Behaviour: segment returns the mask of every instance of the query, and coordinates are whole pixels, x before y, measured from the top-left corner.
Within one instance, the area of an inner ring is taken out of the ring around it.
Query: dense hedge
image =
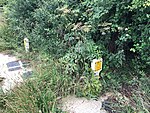
[[[61,63],[62,61],[64,65],[69,65],[67,70],[71,71],[71,73],[77,72],[78,69],[79,74],[84,74],[84,69],[88,70],[89,64],[92,58],[97,58],[102,56],[104,59],[105,65],[108,68],[118,68],[124,66],[126,66],[127,62],[136,61],[135,65],[136,67],[138,63],[140,69],[146,69],[150,64],[149,50],[150,46],[150,26],[149,22],[150,12],[149,8],[150,4],[150,0],[124,0],[120,1],[116,0],[55,0],[11,0],[7,6],[5,13],[6,12],[10,26],[18,35],[17,39],[18,46],[20,46],[24,37],[29,37],[31,45],[33,51],[39,51],[43,50],[60,59]]]

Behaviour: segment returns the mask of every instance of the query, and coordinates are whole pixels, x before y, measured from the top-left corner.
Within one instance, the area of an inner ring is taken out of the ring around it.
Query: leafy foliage
[[[80,51],[80,53],[75,53],[77,46],[81,45],[83,49],[88,49],[87,46],[84,46],[84,42],[92,41],[92,44],[94,41],[93,49],[98,47],[97,51],[100,51],[102,56],[106,62],[109,67],[117,68],[125,64],[127,60],[136,59],[142,64],[140,65],[146,64],[142,69],[146,68],[149,64],[149,39],[149,9],[148,11],[149,4],[149,0],[141,1],[143,0],[123,1],[119,2],[116,0],[111,0],[99,1],[101,0],[90,1],[86,0],[82,1],[74,0],[76,1],[69,0],[65,1],[63,0],[59,1],[53,0],[54,1],[45,0],[41,1],[37,0],[28,1],[24,0],[11,0],[7,6],[8,21],[15,32],[19,34],[18,39],[20,42],[25,37],[29,38],[31,42],[31,46],[33,50],[43,50],[54,55],[55,57],[63,59],[70,57],[70,61],[69,59],[65,60],[69,62],[65,64],[69,64],[71,59],[73,61],[78,58],[80,62],[84,62],[86,66],[87,61],[86,62],[81,58],[80,60],[81,55],[90,62],[91,58],[98,58],[96,52],[89,52],[85,54],[88,50],[86,51]],[[72,68],[76,68],[74,71],[81,72],[79,68],[82,67],[77,68],[78,62],[74,63]],[[94,55],[96,57],[89,57]]]
[[[75,47],[70,48],[69,52],[62,58],[60,60],[64,66],[67,74],[74,75],[76,75],[76,77],[80,77],[82,75],[86,76],[87,75],[90,73],[92,73],[90,68],[90,64],[92,60],[92,59],[96,58],[100,58],[101,56],[101,52],[98,50],[100,50],[99,47],[94,44],[94,42],[90,41],[84,41],[86,42],[79,41],[75,46]]]
[[[0,7],[4,5],[7,1],[8,0],[0,0]]]
[[[102,89],[102,85],[100,80],[96,77],[94,75],[90,75],[88,76],[84,76],[80,78],[80,81],[78,86],[77,89],[76,95],[79,96],[83,96],[91,98],[97,98],[99,96]]]
[[[149,55],[150,51],[150,29],[150,12],[149,8],[150,4],[150,0],[123,0],[121,1],[115,0],[47,0],[10,0],[4,9],[7,16],[8,28],[4,31],[0,31],[2,32],[0,37],[9,44],[18,43],[14,46],[23,46],[23,40],[25,37],[29,38],[31,47],[33,52],[38,51],[43,51],[50,54],[57,62],[58,59],[60,67],[61,73],[56,73],[58,71],[51,69],[39,73],[44,76],[36,83],[30,82],[25,85],[23,89],[16,90],[9,107],[13,112],[12,106],[18,106],[17,110],[23,109],[27,112],[31,112],[35,110],[34,112],[40,112],[37,110],[42,110],[42,112],[49,112],[52,110],[54,113],[58,110],[56,105],[57,101],[55,100],[60,94],[65,95],[64,92],[68,93],[68,88],[80,95],[93,97],[98,95],[102,88],[107,89],[111,87],[118,89],[123,83],[134,80],[136,77],[141,79],[150,73],[148,71],[150,64],[150,59]],[[101,73],[102,81],[100,81],[93,77],[90,67],[90,63],[92,59],[102,57],[104,60],[103,72]],[[17,94],[21,94],[25,92],[25,98],[17,98]],[[131,107],[127,106],[125,109],[133,111]],[[29,104],[30,102],[34,104],[34,107]],[[16,104],[24,102],[21,105]],[[13,37],[9,36],[13,33]],[[146,92],[149,90],[146,87]],[[33,92],[30,92],[31,88]],[[52,72],[48,71],[52,70]]]

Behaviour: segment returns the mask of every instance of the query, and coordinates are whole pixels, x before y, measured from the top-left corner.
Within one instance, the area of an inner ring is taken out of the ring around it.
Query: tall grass
[[[23,84],[19,87],[16,87],[11,93],[8,97],[7,99],[4,99],[7,112],[8,113],[41,113],[39,112],[46,113],[50,113],[61,112],[61,111],[58,106],[59,100],[63,97],[74,92],[73,83],[73,82],[72,78],[66,75],[62,74],[59,68],[56,63],[52,62],[47,62],[37,65],[36,63],[35,68],[35,74],[34,72],[35,77],[31,78],[33,79],[28,80]]]
[[[58,60],[50,58],[50,57],[43,53],[41,56],[40,52],[37,56],[37,54],[28,54],[24,53],[21,59],[27,59],[25,60],[31,61],[33,72],[33,77],[29,79],[25,80],[25,81],[22,85],[17,87],[13,89],[9,95],[3,95],[4,98],[2,98],[3,102],[1,108],[2,108],[8,113],[62,113],[61,108],[61,104],[60,102],[62,98],[68,95],[75,94],[79,96],[83,96],[96,95],[100,93],[99,82],[98,83],[96,79],[89,79],[85,77],[81,79],[77,79],[70,75],[66,75]]]

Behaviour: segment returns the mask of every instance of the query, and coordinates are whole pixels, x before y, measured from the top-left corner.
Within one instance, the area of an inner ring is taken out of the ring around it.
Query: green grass
[[[89,90],[89,94],[95,92],[94,88],[100,86],[96,84],[89,83],[87,82],[92,82],[92,80],[97,83],[94,78],[90,81],[85,79],[86,84],[80,84],[79,80],[65,74],[64,73],[60,63],[55,59],[53,59],[46,54],[40,54],[42,53],[36,54],[32,53],[28,54],[25,53],[20,56],[21,59],[31,61],[33,72],[34,70],[33,77],[29,79],[28,79],[20,86],[15,88],[10,94],[1,96],[1,97],[3,101],[1,102],[0,103],[3,104],[1,108],[8,113],[37,113],[42,110],[42,113],[62,113],[61,109],[60,108],[61,102],[60,104],[60,99],[69,95],[75,94],[79,96],[87,96]],[[96,95],[100,93],[100,92],[97,93]]]
[[[49,60],[42,63],[40,61],[33,64],[34,73],[34,77],[28,80],[26,80],[26,82],[19,87],[17,87],[12,91],[10,95],[7,95],[7,98],[3,99],[4,102],[5,100],[5,104],[3,107],[7,113],[37,113],[40,111],[42,111],[44,113],[50,113],[61,112],[61,111],[58,106],[59,100],[61,98],[70,94],[74,92],[74,87],[72,78],[68,76],[63,74],[59,68],[59,64],[58,64],[55,62]]]
[[[0,104],[1,111],[5,111],[7,113],[37,113],[40,111],[44,113],[62,113],[61,109],[60,108],[60,99],[68,95],[74,94],[79,95],[77,94],[81,94],[81,96],[86,96],[88,95],[83,95],[84,91],[81,90],[81,88],[86,87],[90,81],[88,80],[86,81],[86,85],[80,85],[78,81],[72,78],[72,77],[65,74],[64,73],[60,63],[55,59],[52,58],[48,55],[44,53],[32,53],[32,52],[28,54],[20,51],[20,53],[22,53],[19,57],[24,60],[28,60],[31,61],[32,67],[33,71],[34,69],[33,77],[29,79],[27,79],[25,83],[24,83],[20,86],[15,88],[10,94],[0,96],[1,99]],[[127,93],[132,92],[133,95],[129,97],[131,102],[127,105],[121,103],[125,101],[124,100],[120,100],[112,101],[112,108],[117,111],[123,113],[139,112],[144,113],[148,113],[149,108],[148,106],[150,105],[149,100],[150,95],[149,81],[149,77],[145,76],[134,78],[133,73],[130,68],[131,73],[129,74],[127,70],[129,69],[123,69],[125,70],[119,72],[118,75],[111,73],[111,78],[107,79],[106,79],[104,75],[102,74],[104,76],[102,82],[103,88],[103,92],[107,92],[109,91],[122,93],[122,95],[125,95],[121,89],[123,88],[123,84],[127,84],[127,86],[138,86],[136,87],[138,88],[132,87],[132,90],[128,90],[129,87],[126,87]],[[124,75],[119,75],[119,74],[123,73],[122,74],[124,73]],[[105,84],[104,81],[105,79]]]

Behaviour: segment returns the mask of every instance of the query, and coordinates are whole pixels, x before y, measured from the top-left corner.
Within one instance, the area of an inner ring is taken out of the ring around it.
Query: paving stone
[[[31,71],[33,70],[26,69],[23,67],[22,62],[17,59],[16,57],[8,55],[0,54],[0,78],[4,78],[4,79],[2,83],[2,85],[0,85],[0,86],[2,89],[4,93],[6,93],[12,89],[16,86],[20,85],[24,80],[22,79],[25,78],[30,77],[31,75]],[[26,75],[25,76],[25,77],[22,76]],[[25,73],[27,74],[24,74]]]

